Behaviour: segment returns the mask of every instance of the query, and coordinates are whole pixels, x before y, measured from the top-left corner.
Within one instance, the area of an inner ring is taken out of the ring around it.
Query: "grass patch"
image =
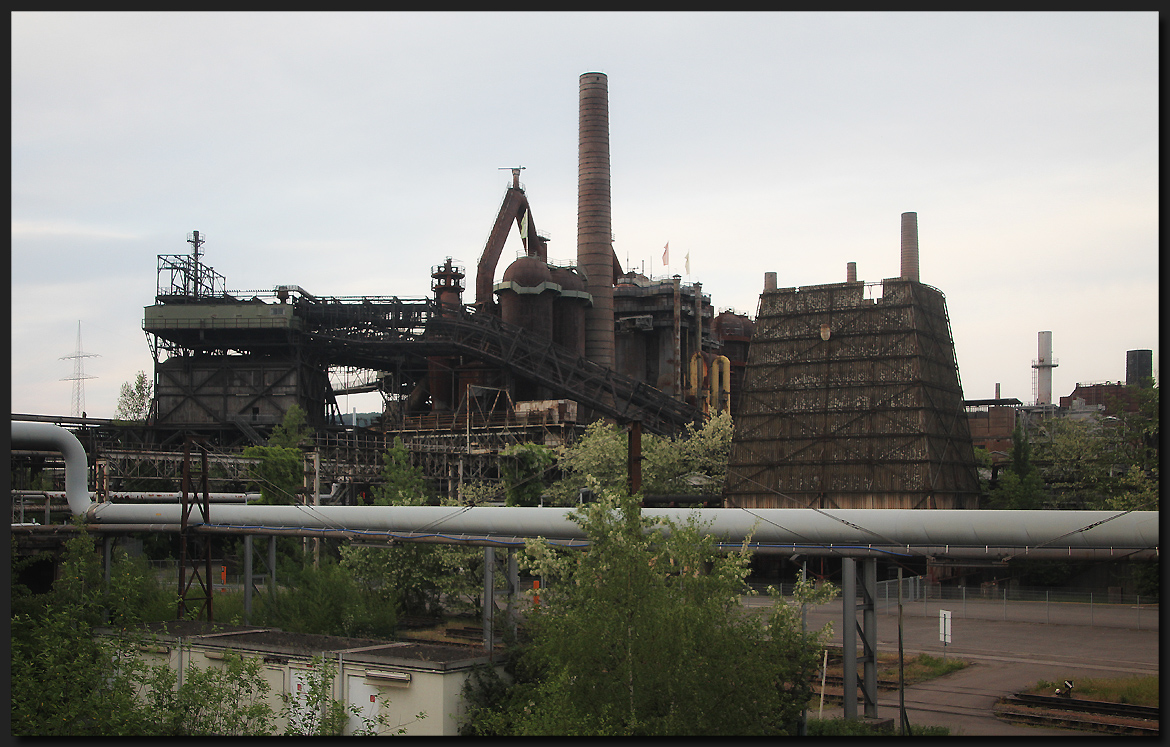
[[[928,680],[960,670],[968,666],[969,662],[961,659],[936,657],[922,652],[915,658],[906,660],[904,668],[904,678],[907,685]],[[892,679],[896,679],[898,675],[897,666],[897,657],[893,656],[893,666],[883,670],[880,666],[882,662],[879,656],[879,672],[884,671],[886,676]]]
[[[858,720],[836,719],[809,719],[807,723],[807,736],[892,736],[898,733],[897,728],[889,729],[880,729],[868,723]],[[941,726],[915,726],[911,723],[911,736],[951,736],[949,727]]]
[[[1074,680],[1073,697],[1085,699],[1138,705],[1159,706],[1159,675],[1114,678],[1086,678]],[[1034,694],[1051,696],[1057,688],[1064,688],[1063,682],[1057,683],[1041,680],[1024,692]]]

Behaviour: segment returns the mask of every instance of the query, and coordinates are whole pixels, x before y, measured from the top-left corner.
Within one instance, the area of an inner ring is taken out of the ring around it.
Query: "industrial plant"
[[[735,424],[726,478],[713,507],[698,510],[728,548],[749,540],[762,555],[832,558],[846,588],[846,652],[860,631],[865,654],[847,667],[864,667],[864,711],[876,711],[874,675],[876,558],[894,555],[923,565],[941,558],[986,565],[1021,555],[1104,558],[1121,549],[1136,555],[1157,553],[1156,512],[1133,512],[1115,522],[1095,512],[1021,512],[1013,524],[981,511],[977,444],[1003,465],[1013,427],[1053,411],[1051,332],[1040,332],[1035,404],[1006,399],[964,400],[944,294],[919,278],[918,215],[902,213],[900,276],[865,281],[848,262],[842,282],[784,288],[776,271],[763,271],[756,318],[718,308],[701,283],[646,275],[623,266],[612,248],[608,76],[590,71],[579,78],[578,227],[575,260],[554,260],[515,167],[472,278],[452,257],[435,257],[428,292],[412,298],[380,295],[330,296],[309,283],[238,292],[207,261],[214,249],[199,230],[188,235],[189,253],[157,256],[157,286],[141,322],[153,356],[153,399],[145,423],[13,414],[13,467],[64,478],[54,491],[14,484],[14,533],[30,552],[51,544],[65,515],[77,515],[108,538],[152,531],[180,533],[191,576],[212,583],[210,539],[215,533],[247,535],[246,588],[252,588],[252,538],[287,536],[390,542],[430,541],[482,546],[494,564],[493,548],[514,549],[526,537],[547,537],[571,548],[583,545],[564,509],[466,505],[464,490],[471,483],[501,484],[501,453],[514,444],[568,445],[599,419],[645,433],[673,436],[726,412]],[[304,411],[315,442],[306,452],[301,506],[260,506],[238,487],[250,483],[244,447],[263,446],[294,405]],[[369,497],[382,479],[383,455],[397,440],[449,506],[372,507]],[[405,664],[367,640],[334,647],[367,680],[403,687],[469,668],[479,654],[453,665]],[[340,397],[378,391],[382,407],[369,425],[346,424]],[[1150,351],[1131,351],[1133,387],[1150,377]],[[1086,384],[1071,395],[1081,409],[1104,407],[1105,395]],[[506,241],[518,231],[522,248],[495,280]],[[237,633],[265,649],[259,631],[239,629]],[[484,635],[488,652],[496,642],[485,610]],[[933,581],[955,577],[954,567],[934,573]],[[201,656],[214,657],[216,645],[199,643]],[[685,508],[646,510],[683,517]]]

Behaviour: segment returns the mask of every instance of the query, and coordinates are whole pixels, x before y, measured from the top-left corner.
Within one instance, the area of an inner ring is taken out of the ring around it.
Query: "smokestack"
[[[847,282],[853,283],[857,281],[856,262],[847,262]]]
[[[1033,363],[1036,406],[1052,404],[1052,369],[1058,365],[1052,358],[1052,331],[1039,331],[1038,336],[1038,359]]]
[[[764,279],[764,291],[773,291],[777,290],[777,272],[765,272]]]
[[[995,387],[995,399],[997,400],[1001,399],[1001,384],[996,382]]]
[[[919,253],[917,215],[914,211],[901,214],[901,279],[919,281]]]
[[[586,276],[588,292],[592,295],[592,306],[586,309],[585,332],[585,354],[591,360],[610,369],[614,366],[613,259],[611,224],[611,205],[607,75],[597,72],[588,72],[579,77],[579,162],[577,259]]]

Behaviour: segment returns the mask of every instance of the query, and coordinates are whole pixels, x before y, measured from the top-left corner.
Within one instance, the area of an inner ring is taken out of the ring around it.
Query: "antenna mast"
[[[101,357],[97,354],[86,354],[82,352],[81,322],[79,319],[76,350],[73,355],[61,356],[61,360],[74,359],[74,369],[73,376],[61,379],[63,381],[73,381],[72,394],[71,415],[75,417],[85,417],[85,398],[83,380],[97,378],[96,376],[85,375],[83,365],[83,359],[89,357]]]
[[[200,238],[200,233],[196,229],[186,241],[192,245],[192,251],[193,283],[192,294],[195,298],[200,296],[200,263],[199,259],[200,253],[200,248],[206,240]]]

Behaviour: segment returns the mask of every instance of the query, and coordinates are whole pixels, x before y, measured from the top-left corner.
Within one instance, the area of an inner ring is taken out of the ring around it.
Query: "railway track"
[[[1160,709],[1156,707],[1079,699],[1025,694],[1021,693],[1001,698],[993,710],[999,718],[1015,722],[1056,726],[1122,735],[1159,736]]]
[[[825,681],[826,687],[831,686],[838,688],[842,688],[844,684],[844,677],[837,675],[825,675]],[[898,686],[898,680],[882,679],[877,679],[877,686],[879,690],[896,690]],[[815,684],[819,689],[820,680],[820,676],[814,678]]]

